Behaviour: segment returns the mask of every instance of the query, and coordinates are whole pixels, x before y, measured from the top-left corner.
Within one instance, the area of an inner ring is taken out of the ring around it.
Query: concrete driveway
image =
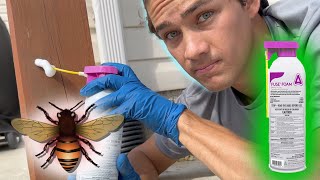
[[[29,174],[28,170],[26,154],[23,143],[20,143],[20,146],[16,149],[9,149],[9,148],[6,143],[0,143],[0,180],[29,180]],[[0,139],[5,137],[0,137]]]
[[[6,143],[0,143],[0,180],[30,180],[29,175],[26,154],[23,141],[17,149],[9,149]],[[219,180],[219,178],[215,177],[201,162],[197,160],[191,161],[182,161],[176,163],[163,173],[162,173],[159,180]],[[4,137],[0,137],[0,139]]]

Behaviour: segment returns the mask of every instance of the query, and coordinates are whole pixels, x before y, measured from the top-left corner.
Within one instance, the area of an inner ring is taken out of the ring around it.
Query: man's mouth
[[[201,75],[207,73],[215,68],[216,66],[221,60],[218,60],[208,65],[203,66],[195,70],[195,72],[197,75]]]

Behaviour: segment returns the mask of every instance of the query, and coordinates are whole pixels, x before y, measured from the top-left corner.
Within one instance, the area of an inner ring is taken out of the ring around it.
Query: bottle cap
[[[297,42],[293,41],[266,41],[264,44],[264,46],[267,50],[267,59],[269,60],[271,57],[273,53],[277,53],[279,57],[296,57],[296,49],[300,48],[299,47],[299,45]]]
[[[106,75],[111,74],[118,74],[118,69],[114,67],[110,66],[85,66],[84,71],[84,73],[88,75],[86,83],[88,83],[87,84],[93,80]]]

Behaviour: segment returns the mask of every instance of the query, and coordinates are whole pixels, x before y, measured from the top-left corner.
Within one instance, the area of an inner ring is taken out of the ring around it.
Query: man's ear
[[[258,13],[260,8],[260,0],[245,0],[246,4],[245,3],[245,7],[248,13],[250,18],[254,18]]]

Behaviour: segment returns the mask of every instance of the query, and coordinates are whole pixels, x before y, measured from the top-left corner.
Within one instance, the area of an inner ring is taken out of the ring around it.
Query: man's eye
[[[172,32],[171,32],[167,34],[166,35],[166,39],[169,39],[170,40],[174,38],[178,35],[179,35],[178,31],[174,31]]]
[[[213,14],[213,12],[208,12],[204,13],[200,16],[198,20],[199,22],[200,23],[205,21],[210,18]]]

